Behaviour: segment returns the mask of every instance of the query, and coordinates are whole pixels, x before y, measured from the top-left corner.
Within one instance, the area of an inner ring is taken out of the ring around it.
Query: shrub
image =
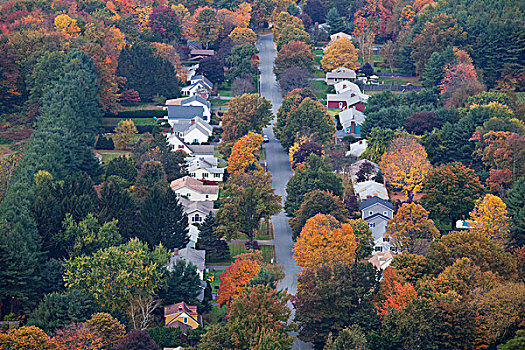
[[[95,145],[95,149],[104,150],[113,150],[114,148],[114,143],[112,137],[110,136],[99,135],[97,141]]]

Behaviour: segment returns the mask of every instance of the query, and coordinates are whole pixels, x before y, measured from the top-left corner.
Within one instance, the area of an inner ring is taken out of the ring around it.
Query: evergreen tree
[[[107,164],[106,169],[106,179],[111,176],[114,175],[118,176],[126,180],[129,184],[133,183],[137,175],[137,170],[134,163],[133,159],[123,156],[119,156],[121,157],[114,158]]]
[[[187,303],[193,303],[197,300],[195,298],[200,294],[202,290],[200,277],[195,266],[192,264],[183,260],[177,260],[170,270],[166,274],[166,284],[164,288],[159,291],[159,296],[162,300],[164,305],[167,305],[184,301]]]
[[[184,248],[189,241],[188,232],[188,220],[182,206],[178,201],[176,195],[171,189],[158,186],[153,186],[147,191],[144,199],[140,207],[140,238],[148,243],[150,247],[162,243],[164,247],[170,250],[177,248]]]
[[[142,101],[152,101],[155,95],[173,97],[177,95],[179,90],[178,80],[175,78],[176,74],[173,65],[167,60],[155,54],[154,50],[148,43],[138,42],[132,46],[128,46],[122,49],[119,58],[117,70],[117,75],[126,78],[125,89],[132,89],[137,91]]]
[[[328,25],[330,29],[329,30],[330,34],[334,34],[343,31],[345,28],[344,21],[340,15],[338,10],[334,7],[329,10],[326,16],[326,22]]]
[[[199,235],[198,240],[196,245],[196,249],[206,250],[206,261],[211,263],[215,262],[219,262],[228,261],[230,257],[229,247],[225,240],[223,240],[217,237],[214,232],[216,225],[214,216],[210,213],[205,219],[203,223],[199,226]]]
[[[516,182],[511,189],[508,190],[507,195],[507,200],[506,202],[509,214],[512,218],[511,236],[514,244],[517,246],[523,246],[525,243],[525,177],[520,177]]]
[[[114,219],[118,220],[119,231],[124,238],[132,238],[137,230],[136,229],[136,204],[129,190],[123,189],[117,184],[114,182],[110,181],[105,183],[104,183],[101,189],[101,196],[98,217],[101,222],[107,222]]]

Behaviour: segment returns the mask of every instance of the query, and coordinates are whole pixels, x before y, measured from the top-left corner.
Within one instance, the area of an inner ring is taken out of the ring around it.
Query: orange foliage
[[[260,165],[256,163],[257,161],[255,154],[260,148],[263,141],[263,137],[259,134],[250,132],[244,136],[235,143],[232,149],[230,157],[228,160],[228,172],[232,174],[238,171],[243,171],[247,166],[255,163],[257,168],[262,169]]]
[[[219,9],[217,13],[217,17],[220,24],[221,35],[226,36],[230,34],[233,29],[238,28],[247,28],[251,18],[251,12],[252,8],[250,4],[243,2],[233,11],[226,9]]]
[[[349,266],[354,262],[356,246],[356,240],[352,228],[349,224],[342,224],[330,215],[318,214],[307,220],[293,249],[295,262],[300,266],[314,268],[333,264],[337,263]]]
[[[104,342],[101,336],[95,332],[92,328],[85,323],[74,323],[65,328],[59,329],[56,333],[55,339],[63,348],[70,350],[102,350],[104,347]]]
[[[62,349],[56,341],[48,336],[44,331],[37,327],[32,326],[30,327],[22,327],[17,329],[13,329],[6,333],[0,332],[0,350],[27,349],[52,350],[60,350]]]
[[[241,295],[247,286],[250,280],[256,276],[260,270],[262,258],[262,253],[259,251],[251,251],[253,252],[241,254],[235,257],[236,260],[219,276],[221,283],[219,289],[219,294],[217,300],[220,308],[224,305],[229,306],[232,300]]]
[[[390,308],[397,309],[405,309],[411,301],[418,296],[412,284],[404,281],[401,277],[397,275],[396,271],[390,267],[387,267],[383,273],[383,278],[380,283],[380,293],[383,299],[376,303],[375,309],[378,314],[383,316],[387,314]]]
[[[65,33],[66,35],[73,36],[77,36],[80,31],[80,29],[77,24],[77,21],[69,16],[65,14],[61,14],[56,17],[55,16],[54,22],[56,30]]]
[[[158,55],[166,59],[171,63],[175,70],[178,79],[182,82],[186,80],[187,76],[186,71],[182,65],[178,54],[173,46],[169,44],[162,43],[156,42],[152,42],[151,44],[155,50]]]

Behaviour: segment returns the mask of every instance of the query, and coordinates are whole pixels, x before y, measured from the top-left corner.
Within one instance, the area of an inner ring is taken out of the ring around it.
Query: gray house
[[[375,252],[383,252],[391,248],[390,244],[386,238],[384,238],[388,221],[393,218],[394,208],[391,203],[379,197],[375,196],[365,200],[360,203],[360,210],[362,215],[362,219],[367,222],[374,238],[375,243],[374,248]]]

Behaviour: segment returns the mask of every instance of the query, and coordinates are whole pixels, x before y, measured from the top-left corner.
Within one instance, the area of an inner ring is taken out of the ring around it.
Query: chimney
[[[195,119],[192,119],[190,123],[190,125],[194,125],[195,123]]]
[[[177,256],[179,251],[178,248],[174,248],[173,253],[174,256]]]

